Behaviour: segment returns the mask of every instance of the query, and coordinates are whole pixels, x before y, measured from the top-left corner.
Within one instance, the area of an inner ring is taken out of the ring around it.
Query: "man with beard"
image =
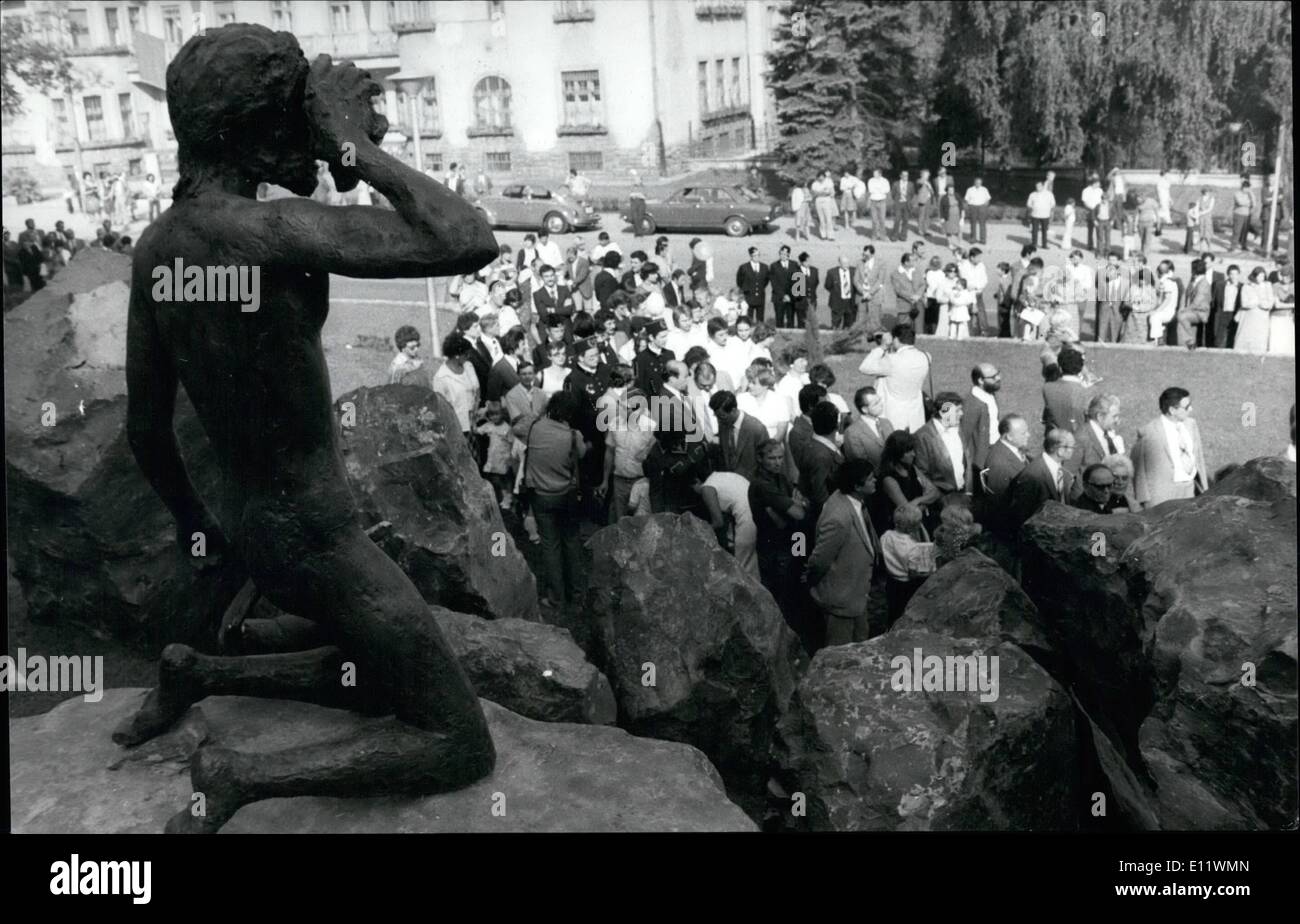
[[[998,424],[1000,417],[996,394],[1001,388],[1001,375],[993,364],[981,363],[971,370],[971,394],[974,400],[965,404],[966,411],[960,425],[963,438],[968,439],[973,447],[973,461],[976,471],[983,469],[986,463],[989,451],[998,440]]]

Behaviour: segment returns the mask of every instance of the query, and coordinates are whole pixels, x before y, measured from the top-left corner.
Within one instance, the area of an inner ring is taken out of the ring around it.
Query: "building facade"
[[[557,180],[573,167],[597,179],[625,180],[633,169],[644,176],[675,172],[692,159],[734,156],[765,150],[776,119],[763,73],[782,5],[776,0],[227,0],[2,0],[0,17],[25,16],[55,33],[72,60],[76,83],[61,94],[26,94],[23,114],[4,119],[4,168],[23,167],[46,177],[75,177],[78,164],[90,171],[160,172],[166,182],[175,180],[175,144],[165,103],[165,67],[185,40],[204,29],[235,22],[256,23],[295,34],[308,58],[324,53],[367,69],[386,86],[384,105],[392,128],[383,146],[411,162],[418,130],[423,167],[440,173],[456,161],[471,173]]]

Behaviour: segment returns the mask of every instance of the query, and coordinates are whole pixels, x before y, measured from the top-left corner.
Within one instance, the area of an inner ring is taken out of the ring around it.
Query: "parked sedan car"
[[[781,214],[781,206],[776,200],[742,186],[683,186],[665,198],[645,200],[645,215],[632,215],[633,207],[622,218],[639,223],[641,234],[650,234],[658,230],[703,231],[723,231],[731,237],[745,236],[755,229],[764,229]]]
[[[540,185],[524,184],[513,184],[504,187],[499,193],[489,193],[475,199],[474,203],[493,227],[510,227],[534,230],[544,228],[551,234],[559,234],[574,230],[584,230],[599,227],[600,217],[590,205],[580,204],[562,194]]]

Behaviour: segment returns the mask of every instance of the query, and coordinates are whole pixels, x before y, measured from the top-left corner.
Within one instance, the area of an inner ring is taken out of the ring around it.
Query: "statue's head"
[[[176,141],[181,179],[177,194],[196,173],[237,171],[254,180],[276,183],[300,195],[310,195],[315,188],[317,171],[304,104],[304,94],[309,65],[294,35],[251,24],[234,24],[196,34],[183,46],[166,70],[167,100]]]

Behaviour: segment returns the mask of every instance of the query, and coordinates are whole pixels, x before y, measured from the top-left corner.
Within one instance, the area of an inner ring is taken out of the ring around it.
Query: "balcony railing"
[[[311,34],[299,36],[299,42],[306,56],[311,59],[320,54],[327,54],[336,59],[350,60],[377,57],[397,56],[397,34],[393,32],[362,32],[346,34]]]

